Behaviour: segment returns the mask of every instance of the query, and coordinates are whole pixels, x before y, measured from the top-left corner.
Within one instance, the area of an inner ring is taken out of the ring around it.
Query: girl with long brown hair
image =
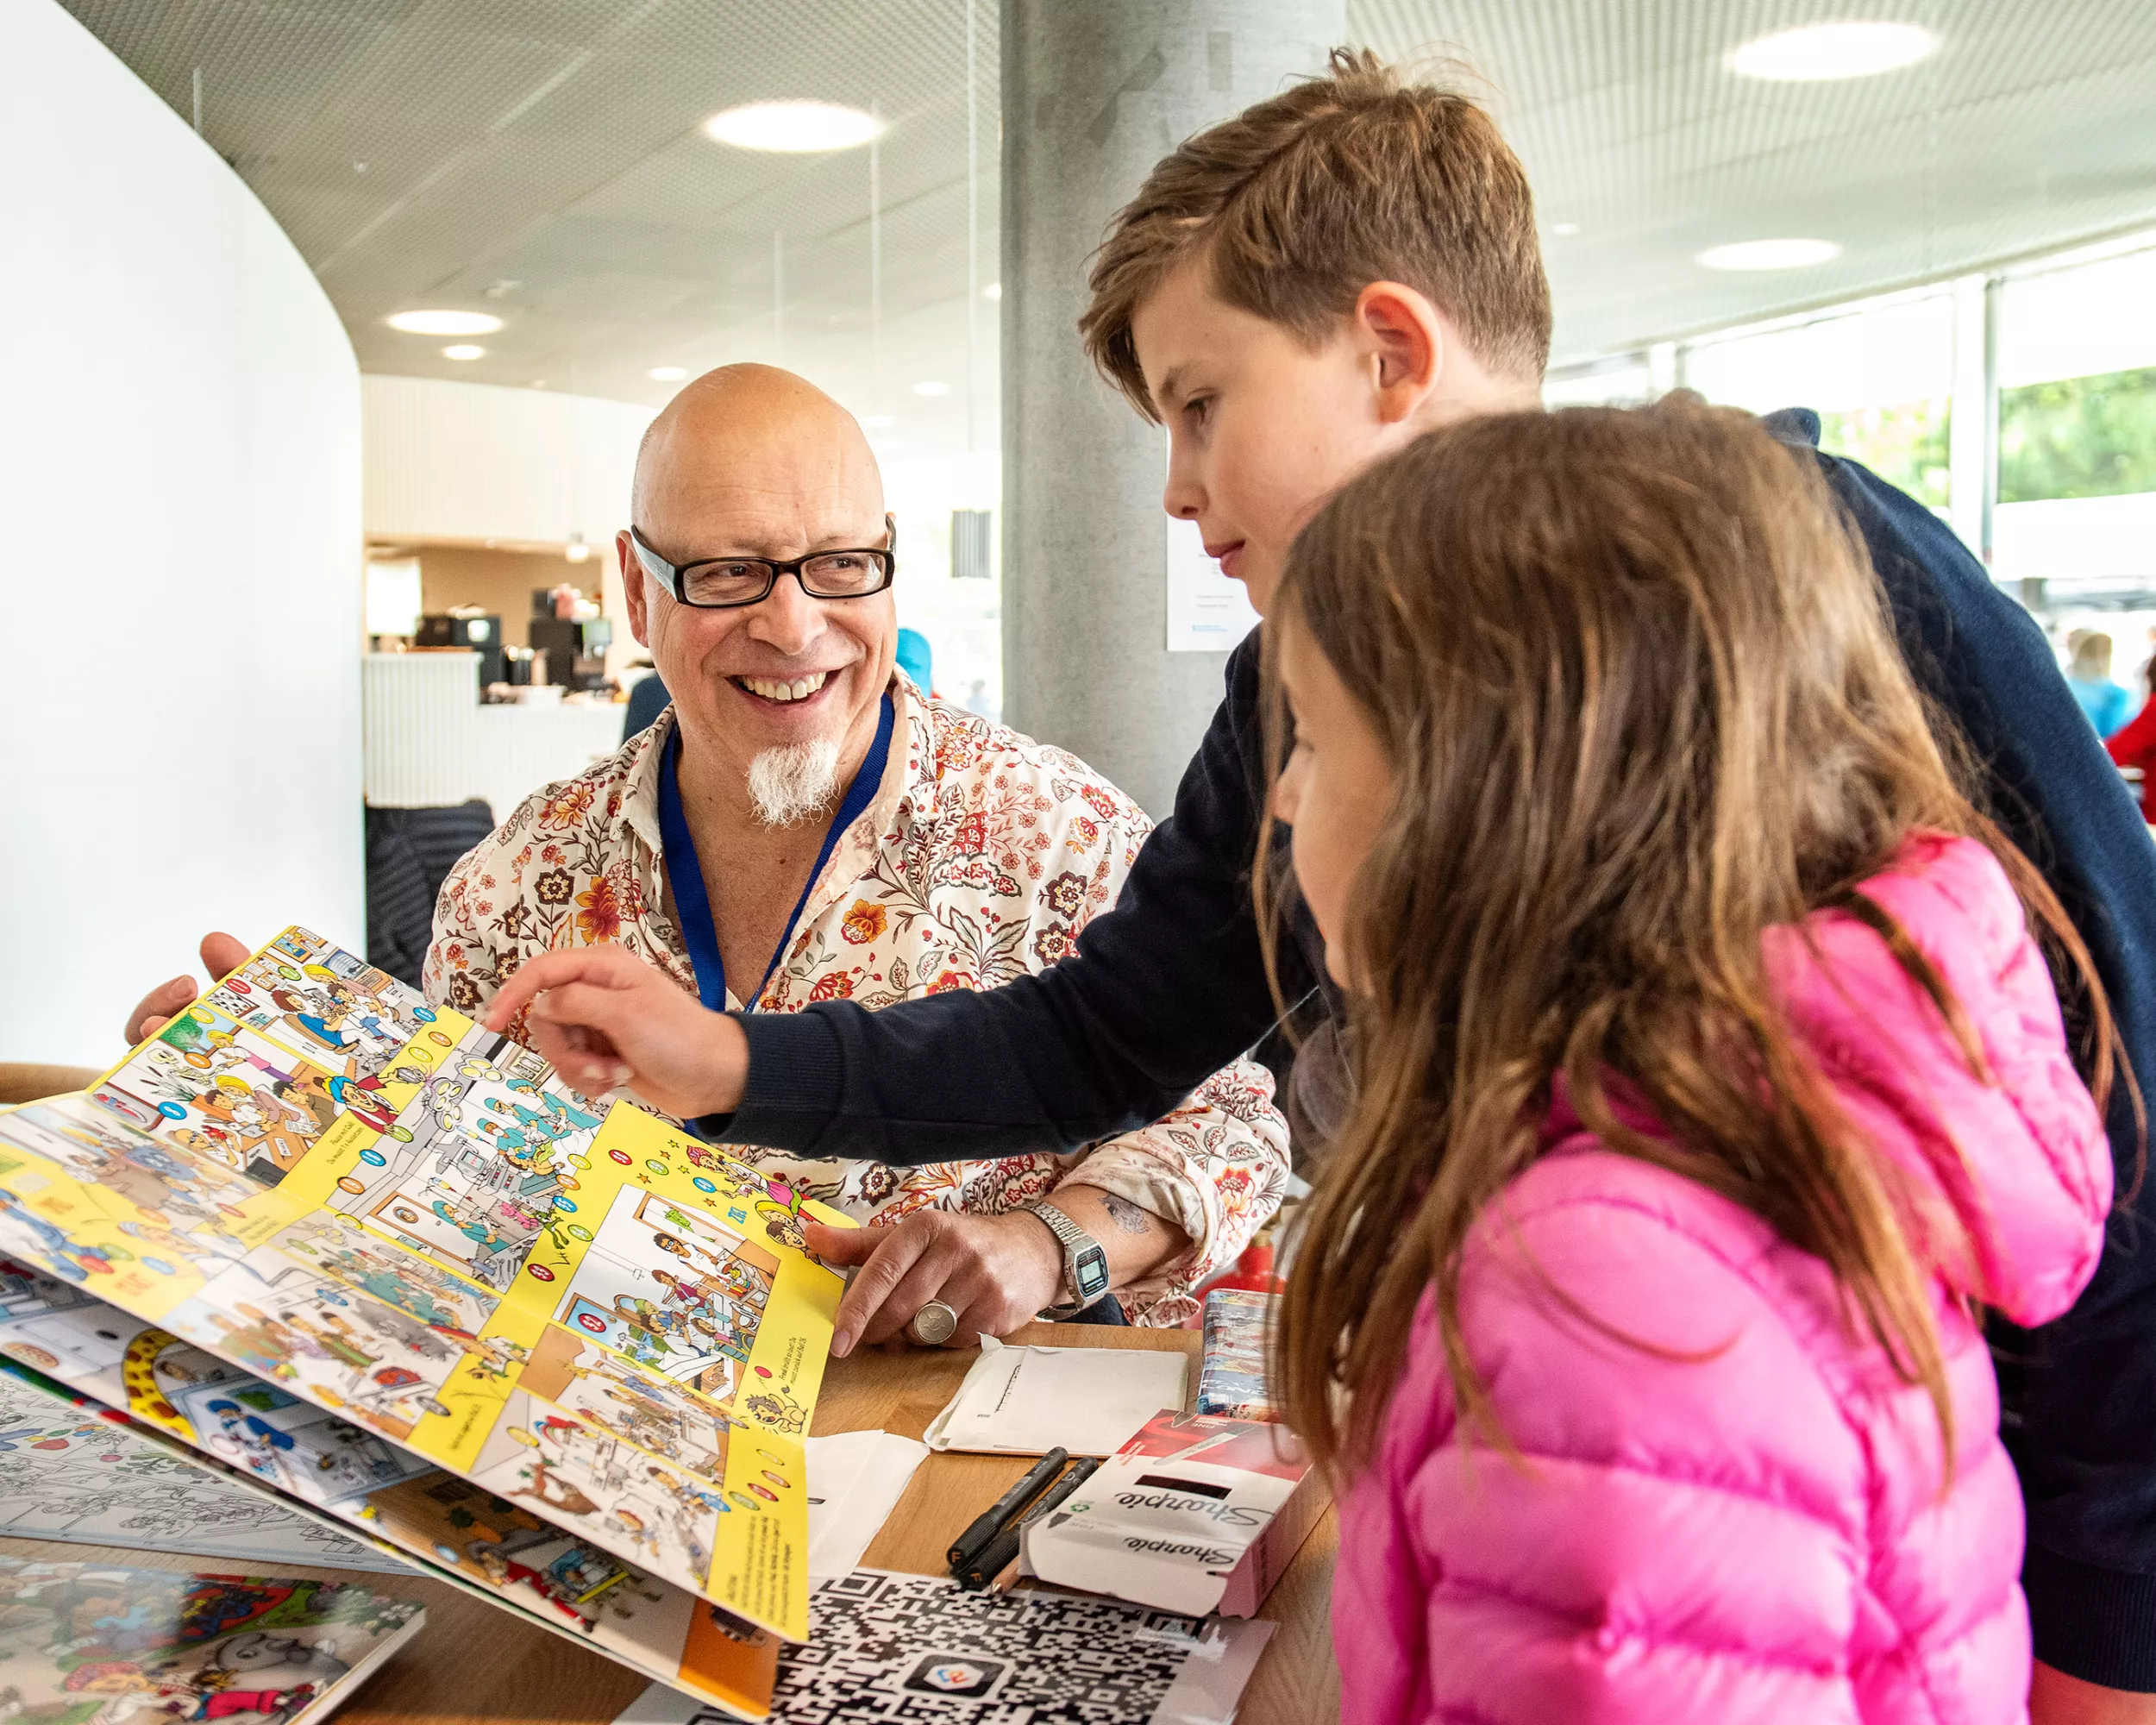
[[[1432,434],[1351,482],[1300,535],[1268,625],[1277,784],[1297,881],[1348,1000],[1354,1092],[1302,1220],[1278,1349],[1288,1418],[1348,1490],[1334,1611],[1347,1720],[2021,1719],[2029,1677],[2021,1509],[1976,1308],[2034,1324],[2064,1311],[2095,1269],[2112,1181],[2099,1104],[2113,1081],[2110,1019],[2080,941],[2041,879],[1961,793],[1896,647],[1876,580],[1812,468],[1739,413],[1674,406],[1484,417]],[[2078,1071],[2040,935],[2090,1031]]]

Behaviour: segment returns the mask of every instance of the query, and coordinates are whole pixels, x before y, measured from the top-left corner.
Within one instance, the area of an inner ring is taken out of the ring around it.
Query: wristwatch
[[[1041,1315],[1051,1319],[1070,1316],[1094,1305],[1109,1291],[1110,1274],[1105,1251],[1097,1241],[1056,1208],[1043,1201],[1036,1201],[1021,1207],[1039,1219],[1054,1234],[1063,1253],[1065,1302],[1050,1308]]]

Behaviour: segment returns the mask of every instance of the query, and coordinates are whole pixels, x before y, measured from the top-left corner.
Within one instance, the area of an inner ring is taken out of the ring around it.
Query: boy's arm
[[[1891,604],[1902,648],[1921,686],[1959,722],[1986,781],[1995,818],[2046,876],[2090,948],[2141,1088],[2156,1094],[2156,855],[2140,812],[2071,693],[2040,630],[1930,511],[1853,463],[1826,459],[1828,480],[1865,536]],[[2003,1433],[2021,1474],[2028,1514],[2025,1578],[2038,1660],[2106,1690],[2156,1690],[2156,1256],[2146,1240],[2156,1204],[2140,1175],[2140,1141],[2124,1080],[2115,1088],[2108,1123],[2121,1198],[2096,1277],[2066,1316],[2030,1333],[1993,1321],[2009,1418]]]
[[[897,1164],[990,1157],[1050,1146],[1073,1147],[1140,1126],[1172,1111],[1201,1082],[1256,1043],[1277,1017],[1265,975],[1248,886],[1264,782],[1258,705],[1258,639],[1255,631],[1229,658],[1226,696],[1181,785],[1174,814],[1146,839],[1115,906],[1084,928],[1074,955],[1041,973],[983,992],[954,991],[869,1013],[844,1000],[818,1003],[797,1014],[737,1014],[749,1051],[745,1088],[736,1112],[702,1122],[713,1137],[812,1155],[866,1157]],[[1282,986],[1292,1002],[1313,982],[1291,940],[1282,942]]]

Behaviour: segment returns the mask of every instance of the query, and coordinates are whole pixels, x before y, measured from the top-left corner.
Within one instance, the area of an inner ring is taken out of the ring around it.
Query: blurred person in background
[[[2113,642],[2109,633],[2078,630],[2071,639],[2072,656],[2068,681],[2076,699],[2101,737],[2108,739],[2122,730],[2134,715],[2134,703],[2128,691],[2111,679]]]
[[[2130,786],[2142,803],[2145,819],[2147,812],[2146,775],[2156,762],[2156,699],[2145,701],[2137,717],[2104,738],[2104,745],[2113,761],[2122,769],[2131,769],[2144,775],[2140,782]],[[2147,687],[2156,692],[2156,656],[2153,656],[2144,670],[2142,681]]]

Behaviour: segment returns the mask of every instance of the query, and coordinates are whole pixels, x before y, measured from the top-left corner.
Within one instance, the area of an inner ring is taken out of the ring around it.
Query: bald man
[[[650,651],[673,703],[655,724],[588,772],[536,793],[453,871],[441,897],[424,981],[429,998],[476,1018],[506,978],[533,955],[572,945],[606,943],[634,975],[649,965],[711,1007],[786,1013],[835,997],[877,1007],[950,988],[989,987],[1053,963],[1116,894],[1149,828],[1142,812],[1080,761],[926,695],[895,668],[897,541],[874,456],[853,417],[797,375],[740,365],[702,376],[676,396],[648,430],[636,466],[630,525],[617,536],[632,633]],[[1232,1260],[1278,1204],[1288,1171],[1287,1137],[1265,1070],[1245,1059],[1216,1075],[1165,1120],[1081,1151],[971,1159],[955,1138],[947,1160],[917,1168],[737,1149],[770,1173],[870,1225],[864,1233],[811,1227],[811,1245],[834,1265],[860,1265],[841,1308],[837,1351],[906,1334],[965,1346],[1051,1310],[1100,1321],[1179,1322],[1196,1310],[1195,1287]],[[130,1038],[191,997],[192,982],[179,978],[139,1007]],[[236,944],[204,946],[213,975],[245,953]]]

